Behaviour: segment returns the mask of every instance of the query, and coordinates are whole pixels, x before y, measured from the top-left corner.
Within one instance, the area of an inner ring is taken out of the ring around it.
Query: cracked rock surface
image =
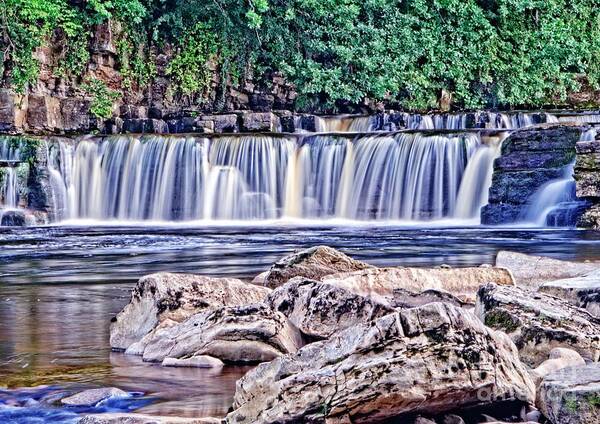
[[[268,363],[261,364],[238,381],[232,411],[227,417],[228,423],[316,423],[333,422],[337,419],[347,419],[354,423],[376,423],[395,417],[421,413],[433,414],[446,412],[458,408],[483,404],[499,399],[518,399],[525,402],[533,402],[535,389],[532,381],[519,359],[517,349],[506,334],[488,329],[470,312],[442,303],[432,303],[421,307],[395,312],[370,322],[356,325],[325,340],[307,345],[294,354],[282,356]]]

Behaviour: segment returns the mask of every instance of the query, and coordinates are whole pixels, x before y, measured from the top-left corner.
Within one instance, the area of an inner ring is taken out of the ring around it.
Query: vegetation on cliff
[[[297,102],[299,109],[330,108],[346,102],[359,104],[367,98],[410,109],[436,108],[441,92],[451,93],[455,107],[467,108],[488,107],[537,106],[559,103],[584,84],[594,89],[600,88],[600,4],[595,0],[212,0],[0,0],[0,54],[2,58],[0,71],[4,84],[22,91],[38,79],[39,65],[35,50],[46,44],[59,42],[62,60],[57,64],[56,74],[75,79],[82,76],[89,58],[93,26],[109,21],[120,27],[117,56],[124,87],[143,87],[152,81],[156,67],[154,54],[168,46],[175,52],[166,68],[177,91],[197,103],[202,102],[214,71],[234,85],[253,74],[255,79],[276,71],[295,84],[299,95]]]

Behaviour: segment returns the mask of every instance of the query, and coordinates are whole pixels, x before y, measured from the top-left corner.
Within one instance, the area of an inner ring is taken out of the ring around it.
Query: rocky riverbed
[[[226,417],[202,418],[164,418],[119,411],[81,417],[80,423],[363,423],[392,422],[428,424],[467,423],[597,423],[600,410],[600,319],[597,314],[600,290],[600,279],[595,279],[600,264],[570,262],[500,251],[496,266],[416,268],[379,268],[353,259],[330,247],[318,246],[285,256],[249,283],[237,279],[163,273],[142,277],[132,292],[130,301],[111,323],[111,347],[122,355],[140,355],[144,361],[159,363],[163,367],[221,368],[240,364],[253,366],[237,383],[233,402]],[[97,405],[133,396],[115,387],[58,396],[55,401],[68,406]],[[536,279],[535,269],[543,270]]]

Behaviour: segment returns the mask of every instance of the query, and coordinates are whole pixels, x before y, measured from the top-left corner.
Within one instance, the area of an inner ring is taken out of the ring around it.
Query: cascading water
[[[57,219],[144,220],[247,220],[293,218],[337,218],[363,220],[426,220],[446,218],[476,218],[489,184],[472,180],[481,178],[480,168],[492,168],[486,152],[491,148],[483,143],[477,133],[430,135],[409,132],[356,137],[340,135],[280,136],[223,136],[215,138],[162,136],[119,136],[81,139],[75,146],[54,143],[49,146],[49,173]],[[470,200],[466,197],[480,189]]]
[[[0,169],[0,179],[1,183],[0,188],[0,209],[13,209],[17,208],[19,199],[18,194],[17,167],[16,167],[20,158],[20,144],[11,142],[11,140],[7,138],[0,138],[0,161],[7,165],[1,168]]]

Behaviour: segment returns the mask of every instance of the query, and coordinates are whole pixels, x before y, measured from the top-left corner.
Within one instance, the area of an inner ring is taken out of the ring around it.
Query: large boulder
[[[598,361],[600,354],[600,320],[568,302],[548,295],[516,287],[487,284],[479,289],[475,313],[489,327],[503,331],[510,335],[519,350],[521,359],[530,366],[537,366],[548,358],[549,351],[556,347],[564,347],[572,349],[588,360]]]
[[[110,328],[110,344],[113,349],[124,350],[140,340],[163,322],[179,323],[196,313],[208,309],[226,306],[238,306],[262,301],[271,291],[267,288],[250,285],[236,279],[228,278],[214,278],[196,275],[163,273],[159,273],[146,276],[140,279],[132,292],[130,302],[112,321]]]
[[[524,254],[516,252],[506,251],[501,251],[497,253],[496,262],[496,266],[509,269],[512,273],[518,286],[521,285],[537,287],[541,284],[549,281],[570,278],[585,275],[595,270],[600,270],[600,263],[586,262],[576,262],[560,260],[551,258]]]
[[[299,276],[314,280],[318,280],[327,275],[343,272],[347,272],[372,268],[370,265],[356,260],[332,248],[325,246],[315,246],[289,255],[276,262],[268,271],[264,278],[264,285],[274,288],[282,285],[292,278]]]
[[[229,363],[255,363],[269,361],[287,353],[296,352],[302,345],[302,339],[298,330],[292,327],[284,315],[262,304],[221,308],[207,311],[194,315],[183,322],[169,327],[159,329],[147,340],[143,350],[143,361],[164,361],[169,358],[188,358],[203,355],[207,355]],[[168,365],[174,361],[169,359],[164,365]]]
[[[308,423],[335,422],[374,423],[411,414],[437,414],[463,407],[487,404],[499,399],[517,399],[531,403],[534,398],[534,386],[519,358],[515,346],[505,334],[488,329],[471,313],[443,303],[433,303],[421,307],[392,313],[371,322],[359,324],[335,335],[327,340],[309,344],[294,354],[282,356],[269,363],[261,364],[238,381],[232,411],[227,417],[228,423]]]
[[[307,337],[320,339],[327,338],[342,330],[393,312],[393,308],[376,301],[335,286],[297,276],[284,285],[274,290],[268,297],[267,303],[274,309],[282,313]]]
[[[537,405],[541,412],[552,424],[591,424],[600,422],[600,364],[595,363],[586,366],[565,368],[550,374],[545,377],[538,390]]]
[[[539,291],[569,301],[575,305],[586,310],[596,317],[600,317],[600,269],[583,276],[579,277],[553,281],[545,283],[540,286]]]
[[[514,285],[514,280],[509,271],[503,268],[485,267],[457,268],[373,268],[352,272],[335,274],[323,277],[321,281],[382,302],[394,305],[399,294],[397,290],[405,290],[418,293],[428,290],[436,290],[450,293],[463,301],[474,302],[478,288],[485,283],[492,282],[503,285]]]

